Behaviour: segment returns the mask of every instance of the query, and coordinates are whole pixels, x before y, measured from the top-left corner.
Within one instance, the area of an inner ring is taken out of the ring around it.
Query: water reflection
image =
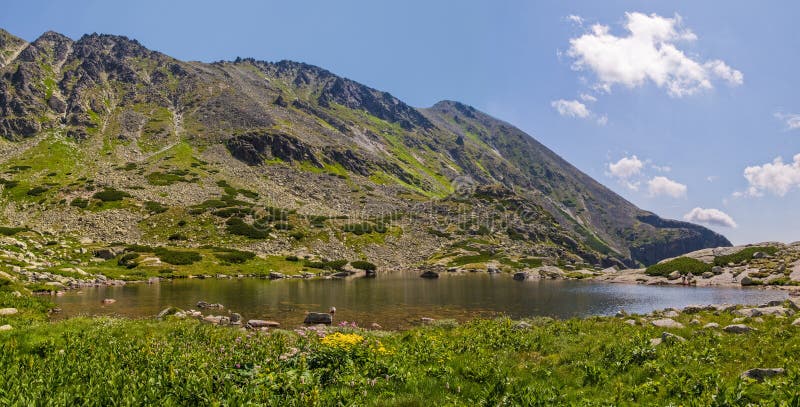
[[[787,298],[785,291],[729,288],[687,288],[595,283],[574,281],[514,281],[507,275],[474,274],[462,275],[443,275],[437,280],[421,279],[414,273],[394,273],[374,278],[353,278],[337,280],[285,280],[275,281],[251,279],[217,280],[178,280],[156,284],[132,284],[122,287],[103,287],[71,292],[54,300],[62,310],[59,318],[78,315],[118,315],[132,317],[151,317],[169,305],[187,309],[192,308],[199,301],[225,304],[224,314],[230,310],[241,313],[245,318],[272,319],[290,326],[301,325],[305,311],[326,311],[331,305],[337,308],[337,320],[356,321],[361,327],[376,323],[388,329],[406,328],[417,323],[421,317],[465,319],[505,315],[517,318],[536,316],[568,317],[612,314],[622,308],[629,312],[643,313],[666,307],[680,307],[691,304],[732,303],[752,304]],[[108,305],[100,304],[103,298],[115,298],[116,303]]]

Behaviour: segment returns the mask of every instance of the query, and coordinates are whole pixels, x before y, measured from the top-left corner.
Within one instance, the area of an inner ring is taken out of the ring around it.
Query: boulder
[[[736,315],[738,315],[742,317],[750,318],[762,315],[760,309],[756,308],[741,308],[743,309],[738,309],[733,312]]]
[[[711,270],[711,273],[714,275],[719,275],[723,273],[724,269],[720,266],[713,266]]]
[[[436,320],[433,318],[426,317],[422,317],[421,320],[422,323],[425,324],[431,324],[435,322]]]
[[[701,305],[689,305],[685,307],[684,307],[682,311],[683,313],[690,314],[694,314],[699,312],[707,308]]]
[[[287,277],[282,273],[276,272],[270,272],[269,275],[269,279],[274,280],[279,279],[283,279]]]
[[[7,324],[0,326],[0,332],[3,331],[9,331],[13,329],[13,327],[11,325]]]
[[[104,304],[112,304],[116,302],[116,299],[113,299],[107,298],[100,301]]]
[[[755,368],[746,371],[741,374],[741,378],[743,379],[747,378],[759,381],[763,381],[764,379],[779,375],[785,374],[785,370],[782,368]]]
[[[681,275],[677,270],[668,274],[667,279],[670,280],[675,280],[681,277]]]
[[[665,328],[683,328],[684,325],[670,318],[664,318],[651,321],[651,324],[656,327]]]
[[[0,308],[0,316],[4,316],[17,314],[18,312],[19,311],[15,308]]]
[[[221,316],[208,315],[203,318],[203,321],[214,324],[219,324],[222,318]]]
[[[242,316],[238,313],[234,313],[236,312],[230,314],[230,320],[232,324],[240,324],[242,320]]]
[[[734,325],[729,325],[724,327],[723,329],[725,332],[732,333],[736,334],[747,333],[753,330],[753,329],[748,326],[741,324],[732,324]]]
[[[713,272],[708,271],[703,273],[702,274],[702,278],[707,279],[712,278],[714,276]]]
[[[754,252],[752,256],[753,259],[760,259],[765,257],[765,253],[761,252]]]
[[[527,279],[528,277],[528,273],[524,272],[517,272],[513,275],[513,279],[517,281],[523,281]]]
[[[761,315],[768,316],[766,315],[775,316],[790,316],[794,314],[793,310],[786,308],[782,306],[769,306],[765,307],[758,308]]]
[[[333,316],[328,313],[320,313],[312,312],[307,314],[304,320],[304,324],[324,324],[328,325],[332,324],[333,320]]]
[[[157,319],[162,319],[170,315],[174,315],[181,310],[175,307],[168,307],[159,312],[157,316]]]
[[[791,325],[793,326],[797,326],[800,327],[800,318],[798,318],[794,320]]]
[[[109,260],[114,258],[121,252],[114,248],[102,248],[104,249],[99,249],[94,251],[93,254],[94,257],[100,258],[105,260]]]
[[[251,328],[262,328],[269,327],[267,328],[279,327],[280,325],[279,323],[275,321],[266,320],[250,319],[252,320],[248,320],[247,324],[245,324]],[[328,315],[330,314],[326,314],[324,315]]]
[[[626,320],[623,322],[629,325],[634,326],[637,324],[636,320],[632,319],[627,319],[629,320]]]
[[[704,329],[715,329],[720,327],[719,323],[711,322],[703,326]]]
[[[756,283],[754,279],[748,276],[743,276],[740,283],[743,286],[748,286],[755,285]]]
[[[800,310],[800,297],[789,297],[788,300],[789,307],[793,310],[797,311]]]
[[[661,338],[663,343],[671,344],[681,342],[686,342],[686,339],[678,335],[673,334],[668,332],[662,332],[662,334]]]
[[[680,313],[675,310],[670,309],[663,312],[662,316],[668,318],[675,318],[681,315],[680,314]]]
[[[439,278],[439,274],[437,272],[430,270],[423,272],[420,276],[420,277],[430,279],[434,279]]]

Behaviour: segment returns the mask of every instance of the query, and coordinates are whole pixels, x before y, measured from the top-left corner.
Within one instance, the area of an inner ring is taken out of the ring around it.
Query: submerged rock
[[[275,327],[279,327],[280,325],[279,323],[275,321],[263,320],[252,319],[247,322],[246,327],[254,328]]]
[[[312,312],[307,314],[304,320],[304,324],[325,324],[330,325],[333,321],[333,316],[328,313],[320,313]]]
[[[424,272],[419,276],[423,278],[434,279],[439,278],[439,274],[437,272],[430,270]]]

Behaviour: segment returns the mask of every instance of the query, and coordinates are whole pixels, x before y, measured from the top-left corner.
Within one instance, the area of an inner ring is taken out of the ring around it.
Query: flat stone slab
[[[250,319],[246,324],[253,328],[274,327],[279,327],[280,325],[277,321]]]
[[[651,325],[662,328],[683,328],[684,325],[670,318],[664,318],[651,321]]]
[[[15,308],[0,308],[0,316],[4,316],[17,314],[18,312],[19,311]]]
[[[750,327],[742,324],[732,324],[734,325],[729,325],[724,327],[723,330],[726,332],[738,334],[744,333],[748,333],[754,329]]]
[[[317,313],[313,312],[307,314],[304,321],[304,324],[324,324],[329,325],[333,323],[333,318],[331,314],[327,313]]]

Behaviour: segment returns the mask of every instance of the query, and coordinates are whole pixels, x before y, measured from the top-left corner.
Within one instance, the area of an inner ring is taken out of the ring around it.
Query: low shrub
[[[229,249],[221,253],[214,253],[214,256],[226,263],[237,264],[241,264],[255,258],[255,253],[250,252],[231,249]]]
[[[230,234],[244,236],[253,239],[263,239],[269,237],[269,229],[265,228],[255,227],[245,222],[241,218],[233,217],[226,222],[226,229]]]
[[[0,234],[7,236],[12,236],[16,234],[22,232],[30,230],[28,228],[20,227],[8,227],[0,226]]]
[[[366,271],[373,271],[377,269],[376,265],[370,262],[366,261],[354,261],[350,263],[352,267],[358,269]]]
[[[712,268],[712,265],[689,257],[680,257],[666,262],[653,265],[646,269],[646,274],[653,276],[666,276],[675,271],[677,271],[681,274],[686,274],[691,272],[694,275],[701,275],[705,272],[710,272]]]
[[[173,241],[183,241],[188,240],[187,236],[181,233],[174,233],[168,237],[168,240]]]
[[[108,187],[101,191],[97,192],[92,197],[103,202],[114,202],[123,200],[125,198],[131,197],[131,195],[126,192],[118,190]]]
[[[754,246],[745,248],[735,253],[729,255],[719,256],[714,259],[714,265],[724,266],[730,263],[737,264],[746,261],[751,260],[756,252],[761,252],[770,255],[774,255],[779,250],[778,247],[772,246]]]
[[[297,256],[293,255],[288,255],[290,256],[286,256],[285,259],[287,261],[295,262],[299,261],[299,258]]]
[[[144,203],[144,208],[148,213],[153,214],[159,214],[167,211],[168,207],[161,204],[161,203],[154,201],[147,201],[145,202]]]
[[[38,196],[48,191],[49,189],[48,187],[42,186],[36,186],[27,191],[26,194],[30,196]]]
[[[90,202],[88,199],[80,198],[75,198],[71,201],[70,206],[77,207],[83,209],[87,208],[88,207]]]

